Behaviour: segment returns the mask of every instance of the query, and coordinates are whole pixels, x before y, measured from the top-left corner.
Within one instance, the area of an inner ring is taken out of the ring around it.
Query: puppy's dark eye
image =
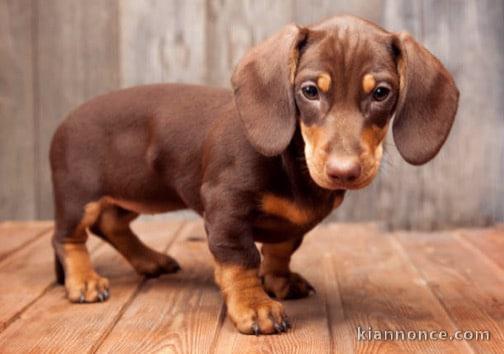
[[[314,100],[318,99],[319,95],[318,88],[314,85],[307,85],[301,88],[304,96],[308,99],[310,100]]]
[[[382,101],[386,99],[389,96],[390,90],[389,88],[382,86],[378,86],[373,92],[373,98],[377,101]]]

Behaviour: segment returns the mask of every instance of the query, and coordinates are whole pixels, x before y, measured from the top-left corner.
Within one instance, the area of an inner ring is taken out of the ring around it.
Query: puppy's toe
[[[160,275],[174,273],[180,270],[181,268],[177,261],[171,257],[165,254],[161,254],[154,259],[147,259],[137,263],[134,266],[138,273],[147,277],[148,278],[156,278],[160,276]]]
[[[78,277],[76,276],[66,279],[65,284],[68,299],[72,302],[79,303],[89,303],[106,301],[109,297],[109,284],[108,279],[100,276],[94,272]]]
[[[264,290],[273,297],[280,299],[297,299],[307,297],[316,291],[310,283],[297,273],[290,273],[286,275],[266,274],[262,277]]]
[[[289,327],[283,305],[276,301],[269,299],[268,299],[257,302],[253,301],[249,303],[243,303],[228,309],[230,318],[234,322],[237,329],[244,334],[251,334],[256,335],[281,333],[287,331]]]

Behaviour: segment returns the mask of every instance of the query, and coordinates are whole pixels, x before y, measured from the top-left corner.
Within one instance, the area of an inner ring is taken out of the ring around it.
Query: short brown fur
[[[399,152],[411,164],[422,164],[433,158],[446,140],[454,119],[458,102],[458,91],[449,73],[432,54],[408,34],[389,32],[367,21],[352,16],[338,16],[308,27],[288,25],[246,53],[231,76],[232,90],[184,84],[159,84],[134,87],[113,92],[94,98],[72,111],[56,131],[51,146],[50,157],[55,206],[55,231],[53,239],[58,281],[65,284],[69,300],[75,302],[105,301],[109,296],[108,281],[94,271],[85,245],[88,231],[102,238],[118,250],[141,275],[156,276],[180,269],[174,258],[147,248],[131,230],[129,223],[141,213],[155,213],[190,208],[204,218],[209,248],[216,261],[216,280],[224,296],[229,315],[240,332],[251,334],[283,333],[288,327],[283,306],[269,297],[265,291],[279,299],[305,297],[314,291],[309,282],[290,270],[290,260],[305,235],[342,202],[346,191],[362,188],[370,183],[378,172],[383,151],[383,141],[391,125]],[[378,85],[385,87],[379,101],[373,93]],[[256,242],[262,242],[263,264],[257,246]]]

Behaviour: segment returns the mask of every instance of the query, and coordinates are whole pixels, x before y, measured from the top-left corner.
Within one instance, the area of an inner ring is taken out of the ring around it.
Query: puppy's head
[[[392,129],[396,146],[405,160],[414,165],[424,164],[435,156],[447,138],[455,116],[458,102],[458,91],[451,76],[435,57],[406,33],[392,33],[359,18],[346,16],[334,18],[312,27],[306,28],[290,25],[249,51],[238,65],[232,77],[236,106],[250,142],[261,153],[268,156],[277,155],[287,148],[298,124],[305,144],[305,156],[311,177],[321,187],[329,189],[351,189],[362,188],[371,182],[378,170],[383,151],[382,146],[391,118],[395,116]]]

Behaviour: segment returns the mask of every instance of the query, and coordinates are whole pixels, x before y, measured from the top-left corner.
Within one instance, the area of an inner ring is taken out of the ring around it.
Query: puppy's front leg
[[[240,332],[246,334],[272,334],[286,331],[288,327],[287,319],[282,304],[271,299],[263,290],[259,276],[260,255],[253,241],[252,234],[242,221],[229,219],[229,217],[223,216],[218,223],[214,224],[206,220],[206,227],[208,234],[210,249],[216,261],[215,279],[224,297],[227,307],[228,315]]]
[[[279,299],[295,299],[307,297],[311,293],[315,291],[312,285],[300,275],[291,271],[289,266],[292,254],[297,250],[303,239],[294,239],[285,242],[272,244],[263,244],[262,248],[263,260],[261,267],[261,276],[263,280],[263,286],[268,293]]]

